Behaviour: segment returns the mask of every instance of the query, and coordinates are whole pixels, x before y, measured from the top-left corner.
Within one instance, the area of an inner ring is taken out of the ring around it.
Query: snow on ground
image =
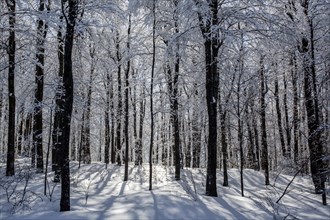
[[[44,175],[37,174],[25,167],[21,173],[17,172],[17,176],[15,181],[11,178],[4,177],[5,165],[1,163],[0,184],[0,219],[86,219],[90,220],[113,219],[227,219],[291,219],[330,219],[330,206],[321,206],[321,196],[313,194],[312,182],[308,176],[298,176],[289,188],[288,192],[277,205],[276,202],[293,176],[284,175],[272,176],[272,186],[265,187],[263,173],[247,169],[244,172],[245,196],[241,198],[239,169],[231,169],[229,173],[229,187],[222,187],[222,172],[218,172],[218,197],[211,197],[205,196],[205,169],[182,169],[182,181],[174,181],[174,169],[158,165],[153,168],[153,190],[149,192],[149,164],[137,167],[132,164],[129,167],[129,181],[123,182],[124,166],[109,165],[107,169],[103,163],[93,163],[89,165],[83,165],[78,170],[78,165],[75,161],[71,165],[71,212],[59,212],[60,186],[51,182],[52,175],[49,171],[49,188],[46,196],[43,195],[44,185]],[[24,192],[24,188],[27,179],[29,180]],[[19,177],[21,181],[17,184]]]

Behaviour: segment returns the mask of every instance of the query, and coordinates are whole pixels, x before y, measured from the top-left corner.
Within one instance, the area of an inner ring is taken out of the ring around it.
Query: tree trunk
[[[323,149],[321,137],[321,131],[319,130],[320,124],[318,104],[318,97],[315,80],[316,81],[315,61],[314,52],[313,24],[307,13],[308,9],[308,5],[306,2],[305,9],[305,15],[308,21],[309,26],[310,38],[309,40],[302,36],[300,52],[305,55],[303,56],[304,82],[304,86],[305,106],[307,114],[308,134],[308,143],[310,155],[310,159],[311,171],[313,181],[315,188],[315,193],[323,193],[325,190],[325,179],[324,175],[322,171],[324,165],[322,160],[323,154]]]
[[[293,103],[293,142],[294,158],[294,162],[296,165],[298,161],[299,149],[299,125],[298,108],[298,104],[299,99],[298,94],[297,80],[298,82],[297,71],[296,56],[293,51],[291,56],[290,63],[291,71],[292,83]]]
[[[257,119],[256,113],[253,113],[252,117],[253,133],[254,137],[255,151],[256,156],[255,165],[257,171],[260,171],[260,154],[259,139],[259,135]],[[252,101],[251,106],[252,112],[255,111],[254,106],[254,101]]]
[[[110,160],[109,155],[110,157],[110,116],[109,118],[110,110],[110,88],[111,78],[109,70],[107,73],[107,79],[105,88],[106,90],[106,106],[104,114],[105,114],[105,140],[104,157],[104,161],[107,167],[108,163],[109,165]]]
[[[17,154],[21,156],[22,156],[22,152],[23,138],[23,134],[24,118],[24,106],[22,106],[20,110],[19,119],[20,117],[20,122],[17,140]],[[1,123],[1,117],[2,99],[1,101],[2,95],[0,90],[0,125]]]
[[[114,110],[113,93],[113,84],[112,79],[111,77],[110,96],[110,114],[111,118],[110,120],[111,126],[110,130],[111,142],[110,146],[111,148],[111,163],[114,164],[115,164],[116,160],[116,156],[115,141],[115,117]]]
[[[252,168],[250,169],[255,169],[255,164],[254,164],[256,160],[256,156],[254,146],[253,131],[251,127],[251,122],[252,112],[249,112],[249,108],[248,105],[245,109],[246,120],[248,136],[248,156],[247,154],[248,162],[247,167]]]
[[[71,148],[70,148],[71,150],[70,155],[71,161],[76,161],[76,141],[77,143],[76,138],[76,129],[74,125],[71,125],[73,128],[72,130],[71,128]],[[71,123],[73,124],[73,122]]]
[[[0,87],[0,124],[4,125],[3,124],[2,117],[3,109],[2,111],[3,107],[3,84],[1,84]],[[4,131],[4,129],[3,131],[1,127],[0,130],[0,144],[3,146],[0,148],[0,152],[4,154],[4,145],[2,143],[3,140],[2,137],[1,133],[2,134],[6,133]],[[23,117],[22,120],[23,122]]]
[[[15,13],[16,9],[16,4],[15,0],[7,0],[8,11],[9,15],[9,25],[10,29],[8,39],[8,60],[9,64],[8,73],[8,98],[9,102],[8,129],[7,155],[6,172],[6,176],[11,176],[15,175],[15,110],[16,106],[15,93],[15,60],[16,46],[15,31],[16,17]]]
[[[264,57],[260,57],[260,68],[259,72],[260,82],[260,112],[261,128],[260,126],[261,132],[261,167],[265,172],[265,185],[269,185],[270,184],[269,179],[269,170],[268,151],[267,140],[266,119],[266,109],[265,96],[267,92],[265,89],[264,63],[263,62]]]
[[[211,196],[217,197],[216,177],[217,157],[217,106],[219,83],[219,75],[217,67],[217,59],[219,48],[221,44],[218,38],[213,32],[213,27],[218,25],[218,0],[213,0],[208,3],[209,9],[211,14],[206,23],[203,22],[205,16],[199,13],[199,18],[200,26],[203,36],[204,40],[206,73],[206,97],[208,116],[208,127],[207,160],[206,190],[206,195]]]
[[[60,128],[62,118],[63,118],[61,109],[62,101],[63,93],[62,95],[63,87],[64,64],[64,39],[62,33],[62,25],[60,25],[57,34],[58,45],[58,49],[57,51],[59,63],[58,78],[58,84],[56,89],[55,100],[56,105],[55,106],[55,111],[53,127],[52,134],[52,169],[55,173],[54,180],[54,182],[59,182],[60,180],[60,163],[59,159],[62,137],[61,126]],[[60,17],[61,24],[63,20],[63,16]]]
[[[117,31],[116,36],[116,46],[117,66],[117,73],[118,93],[118,97],[117,116],[117,121],[116,140],[116,146],[117,150],[116,155],[117,155],[116,160],[118,165],[121,166],[122,162],[122,156],[121,147],[122,149],[121,142],[121,127],[122,109],[122,105],[121,86],[121,63],[120,48],[119,35],[119,31]]]
[[[35,73],[35,79],[36,87],[35,91],[34,108],[33,131],[33,147],[36,151],[37,169],[37,173],[43,173],[43,109],[42,111],[43,105],[43,97],[44,75],[44,68],[45,50],[44,46],[48,29],[48,25],[43,19],[39,17],[37,23],[37,37],[36,50],[37,48],[36,57],[36,61],[37,61]],[[45,8],[45,0],[40,0],[39,7],[39,13],[44,12]]]
[[[275,97],[276,105],[277,121],[279,134],[280,138],[281,147],[282,151],[282,156],[285,157],[287,156],[286,153],[285,143],[283,131],[282,122],[282,117],[280,105],[279,90],[279,88],[277,76],[275,76],[275,89],[274,93]]]
[[[153,5],[152,12],[153,17],[152,36],[152,62],[151,73],[150,92],[150,115],[151,119],[150,126],[150,138],[149,157],[149,190],[152,190],[152,162],[153,150],[154,130],[154,126],[153,97],[153,90],[154,84],[153,86],[155,68],[156,56],[156,1],[153,1]]]
[[[88,88],[87,93],[87,99],[86,108],[84,111],[84,117],[85,115],[83,122],[82,122],[84,126],[83,131],[82,130],[84,136],[82,146],[83,144],[83,149],[82,153],[83,153],[82,159],[83,163],[88,164],[92,163],[91,162],[91,158],[90,139],[90,126],[91,108],[92,90],[93,80],[95,68],[95,60],[94,58],[95,54],[95,50],[94,45],[90,45],[90,51],[91,63],[90,76]]]
[[[138,142],[137,140],[138,144],[137,145],[135,155],[136,153],[136,158],[135,165],[142,165],[143,160],[142,153],[143,137],[143,133],[145,110],[145,104],[144,97],[145,95],[144,90],[144,86],[142,86],[142,90],[139,103],[140,110],[139,113],[139,125]]]
[[[198,107],[195,107],[194,109],[192,119],[193,117],[192,124],[192,140],[193,156],[193,160],[192,167],[195,168],[199,168],[200,166],[200,162],[201,144],[201,125],[199,122],[201,121],[199,117],[200,116],[198,112]],[[195,94],[195,98],[197,99],[199,95],[197,88],[197,85],[195,84],[196,89]]]
[[[129,95],[128,97],[129,89],[129,82],[130,62],[130,58],[128,58],[126,70],[125,75],[125,107],[124,111],[125,119],[124,131],[125,139],[125,164],[124,181],[127,181],[128,179],[128,172],[129,152],[129,133],[128,129],[129,123]],[[128,56],[130,56],[130,45],[131,21],[131,14],[129,14],[129,21],[127,33],[128,40],[127,43],[127,48]]]
[[[283,102],[284,107],[285,121],[285,128],[287,143],[287,155],[286,155],[289,160],[291,157],[291,133],[289,121],[288,105],[287,94],[287,82],[285,74],[283,76],[284,91]]]
[[[64,111],[63,118],[61,121],[60,128],[62,128],[62,137],[60,166],[61,170],[61,192],[60,207],[60,211],[70,211],[70,176],[69,159],[70,125],[71,117],[72,113],[73,95],[73,85],[72,62],[72,52],[74,37],[74,31],[77,14],[78,6],[78,2],[75,0],[68,0],[68,9],[66,33],[65,37],[64,54],[64,72],[63,79],[64,93],[63,102],[61,108]]]

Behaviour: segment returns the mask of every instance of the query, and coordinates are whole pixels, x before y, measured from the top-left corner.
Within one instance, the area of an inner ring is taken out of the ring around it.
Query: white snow
[[[13,205],[21,199],[25,181],[20,181],[8,204],[4,185],[10,178],[4,176],[5,164],[1,164],[0,189],[0,219],[86,219],[90,220],[113,219],[231,219],[286,219],[330,219],[330,207],[321,205],[321,196],[313,194],[313,187],[309,176],[298,176],[289,188],[288,194],[283,197],[279,204],[275,203],[292,177],[287,175],[278,175],[275,185],[264,186],[263,173],[248,169],[244,170],[245,186],[245,197],[240,197],[239,170],[233,168],[229,172],[229,187],[222,187],[222,172],[218,171],[218,197],[211,197],[205,196],[205,169],[182,169],[182,181],[174,181],[174,168],[155,165],[153,172],[153,190],[149,192],[149,167],[147,163],[139,167],[129,164],[129,178],[128,182],[123,182],[124,166],[109,165],[107,170],[103,163],[93,163],[89,165],[82,165],[79,170],[77,162],[71,162],[71,212],[59,212],[60,190],[60,184],[49,183],[51,191],[54,185],[54,191],[51,202],[48,197],[43,195],[43,182],[44,176],[40,174],[35,174],[31,171],[32,176],[28,183],[25,199],[22,204],[13,209]],[[54,175],[49,171],[49,182]],[[275,173],[272,180],[276,178]]]

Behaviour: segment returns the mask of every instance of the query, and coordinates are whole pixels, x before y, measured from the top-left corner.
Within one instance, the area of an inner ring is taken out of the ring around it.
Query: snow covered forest
[[[325,219],[330,218],[329,196],[330,188],[330,2],[325,0],[61,0],[0,0],[0,219]]]

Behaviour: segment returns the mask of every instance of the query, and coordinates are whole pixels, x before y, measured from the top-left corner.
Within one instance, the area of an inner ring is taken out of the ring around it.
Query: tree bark
[[[286,153],[285,143],[283,131],[282,122],[282,117],[280,105],[279,90],[279,88],[277,76],[275,76],[275,89],[274,93],[275,97],[276,105],[277,121],[279,134],[280,138],[281,148],[282,152],[282,156],[285,157],[287,156]]]
[[[64,40],[62,32],[63,27],[60,24],[57,34],[58,47],[57,52],[59,64],[58,77],[58,84],[56,89],[55,100],[56,105],[55,106],[54,122],[53,124],[54,128],[52,130],[52,169],[55,173],[54,180],[54,182],[59,182],[60,180],[60,164],[59,157],[61,145],[62,138],[62,134],[60,126],[62,122],[61,121],[63,117],[62,114],[63,114],[61,110],[63,91],[63,86],[64,64]],[[60,22],[62,22],[64,17],[63,18],[63,14],[60,18]]]
[[[60,128],[62,128],[62,136],[61,153],[62,155],[60,160],[61,174],[61,192],[60,207],[60,211],[70,211],[70,174],[69,159],[70,125],[71,117],[72,113],[73,95],[73,84],[72,61],[72,51],[74,39],[74,32],[76,21],[77,14],[78,10],[78,2],[75,0],[68,0],[68,13],[66,17],[66,31],[64,49],[64,73],[63,77],[64,95],[62,104],[61,109],[64,111],[63,118],[61,121]],[[62,5],[65,3],[62,1]]]
[[[204,40],[206,76],[206,97],[208,116],[208,127],[207,160],[206,190],[206,195],[211,196],[217,197],[216,177],[217,157],[217,106],[219,83],[219,75],[217,67],[218,62],[217,59],[219,49],[222,42],[221,43],[216,34],[212,29],[218,25],[218,0],[212,0],[208,2],[208,6],[210,11],[210,18],[206,18],[206,22],[204,22],[205,16],[200,10],[199,15],[198,13],[200,27]],[[201,3],[197,2],[197,6]]]
[[[199,111],[199,108],[196,106],[193,111],[192,116],[192,144],[193,158],[192,167],[195,168],[199,168],[200,166],[200,162],[201,142],[201,126],[200,122],[201,122]],[[199,95],[197,87],[197,86],[196,82],[195,85],[194,85],[196,89],[194,94],[194,98],[198,100]]]
[[[125,73],[125,106],[124,110],[125,120],[124,130],[125,140],[125,166],[124,177],[124,181],[127,181],[128,179],[128,172],[129,152],[129,133],[128,129],[129,125],[129,95],[128,97],[129,90],[129,83],[130,63],[130,45],[131,21],[131,14],[129,14],[129,17],[127,35],[128,38],[127,43],[128,58],[127,65]]]
[[[37,168],[37,173],[43,173],[43,108],[43,98],[44,76],[44,70],[45,50],[44,46],[48,29],[47,23],[39,16],[37,23],[37,37],[36,50],[37,48],[36,57],[37,62],[35,72],[35,81],[36,87],[35,91],[34,108],[33,131],[33,148],[36,152]],[[39,5],[39,13],[43,13],[46,7],[45,0],[40,0]]]
[[[84,126],[83,131],[83,136],[84,136],[82,145],[83,147],[83,152],[82,150],[83,155],[82,162],[86,164],[90,164],[91,162],[91,158],[90,137],[90,124],[91,110],[92,90],[93,80],[95,68],[95,50],[94,45],[91,44],[90,47],[91,67],[90,71],[90,75],[87,93],[87,99],[86,108],[84,111],[84,121],[82,122]]]
[[[15,36],[16,14],[15,16],[16,10],[16,4],[15,0],[7,0],[8,11],[9,15],[9,27],[10,27],[8,39],[8,60],[9,64],[8,73],[8,94],[9,106],[8,104],[9,109],[8,122],[8,132],[7,153],[6,176],[11,176],[15,175],[15,110],[16,106],[15,91],[15,65],[16,41]]]
[[[149,190],[152,190],[152,163],[153,153],[154,127],[154,123],[153,100],[154,74],[155,70],[156,54],[156,1],[157,0],[153,1],[152,12],[153,19],[152,34],[152,62],[151,73],[150,92],[150,115],[151,119],[150,126],[150,138],[149,157]]]
[[[294,158],[294,162],[296,165],[298,161],[299,151],[299,124],[298,107],[298,103],[299,99],[298,94],[297,80],[298,82],[297,71],[296,56],[293,51],[291,55],[290,64],[291,70],[291,74],[292,80],[291,78],[292,83],[293,103],[293,142]]]
[[[104,157],[104,161],[107,167],[110,161],[110,121],[110,116],[109,118],[110,110],[110,87],[111,79],[110,72],[107,72],[107,79],[105,88],[106,90],[106,106],[104,114],[105,114],[105,140]]]
[[[289,121],[288,105],[287,94],[287,82],[285,74],[283,76],[284,91],[283,102],[284,107],[285,123],[285,128],[287,144],[287,154],[286,156],[289,160],[291,157],[291,131]]]
[[[269,179],[269,171],[268,150],[267,140],[266,119],[266,109],[265,96],[267,92],[265,89],[265,85],[264,66],[264,62],[263,64],[264,57],[260,57],[260,68],[259,72],[260,82],[260,111],[261,129],[260,127],[261,133],[261,167],[265,172],[265,185],[269,185],[270,184]]]
[[[142,91],[140,97],[139,105],[140,109],[139,114],[139,129],[137,145],[136,150],[136,158],[135,165],[142,165],[143,160],[142,153],[143,138],[143,134],[145,111],[145,103],[144,98],[145,94],[144,90],[144,86],[142,86]]]
[[[117,119],[116,138],[116,156],[117,154],[116,160],[118,165],[121,166],[122,162],[122,155],[121,148],[122,150],[121,141],[121,129],[122,109],[122,105],[121,86],[121,63],[120,48],[119,35],[119,31],[117,31],[116,36],[116,47],[117,67],[117,73],[118,93],[118,98],[117,115]]]

